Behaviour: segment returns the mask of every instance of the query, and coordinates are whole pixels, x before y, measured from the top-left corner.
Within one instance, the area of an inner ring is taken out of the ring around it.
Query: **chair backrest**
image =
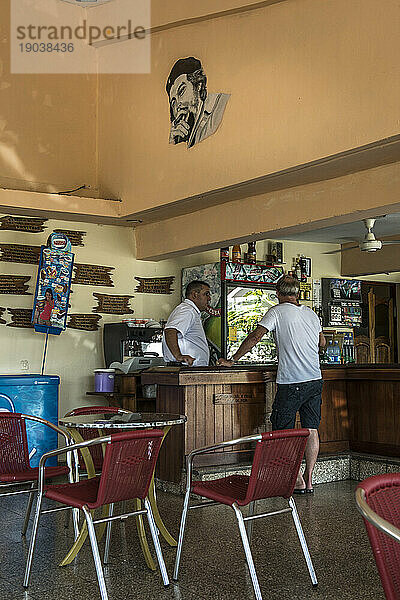
[[[118,407],[90,406],[86,406],[73,409],[67,413],[64,418],[69,416],[73,416],[97,414],[117,414],[121,409]],[[101,471],[103,464],[103,450],[101,445],[96,445],[88,449],[92,458],[95,471],[97,472]],[[79,428],[79,432],[85,441],[99,437],[99,430],[91,428]],[[79,464],[82,469],[85,469],[85,464],[81,453],[78,452]],[[110,428],[106,431],[110,434]]]
[[[290,429],[262,433],[262,439],[256,445],[247,492],[246,499],[238,504],[247,505],[250,501],[277,496],[288,498],[292,495],[303,456],[309,433],[309,429]]]
[[[30,469],[29,456],[25,421],[19,413],[0,412],[0,474],[15,474]]]
[[[136,498],[144,499],[147,495],[164,433],[157,429],[139,430],[111,435],[111,442],[107,443],[97,497],[96,506],[101,506],[105,504]]]
[[[385,533],[381,531],[364,518],[364,521],[387,600],[400,600],[400,543]],[[365,499],[370,508],[378,515],[396,527],[400,530],[400,472],[370,477],[359,484],[357,488],[362,488],[365,493]]]

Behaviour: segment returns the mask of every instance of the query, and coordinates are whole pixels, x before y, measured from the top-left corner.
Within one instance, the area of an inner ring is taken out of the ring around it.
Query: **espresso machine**
[[[104,324],[103,335],[103,342],[105,363],[107,368],[117,368],[125,373],[139,371],[152,366],[161,366],[165,364],[162,355],[162,328],[155,322],[141,326],[137,326],[124,322],[108,323]]]

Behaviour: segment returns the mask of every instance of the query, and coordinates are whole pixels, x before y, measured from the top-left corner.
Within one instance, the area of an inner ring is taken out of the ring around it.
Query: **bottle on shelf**
[[[337,341],[335,340],[333,344],[333,361],[331,362],[337,363],[337,364],[341,362],[341,354],[340,347]]]
[[[232,262],[235,263],[240,263],[241,261],[241,249],[240,245],[236,244],[238,245],[234,245],[232,249]]]
[[[248,243],[247,262],[250,264],[256,264],[256,242],[250,242]]]
[[[330,363],[334,362],[333,357],[333,345],[332,340],[329,340],[328,345],[326,349],[326,355],[328,359],[329,364]]]
[[[296,261],[295,264],[295,271],[297,279],[300,281],[302,280],[302,275],[300,261],[300,256],[298,256]]]
[[[300,255],[298,262],[299,262],[301,278],[301,281],[306,282],[307,282],[307,257],[306,259],[305,255]]]
[[[229,247],[222,247],[224,248],[220,248],[220,261],[223,262],[228,262],[229,260]]]

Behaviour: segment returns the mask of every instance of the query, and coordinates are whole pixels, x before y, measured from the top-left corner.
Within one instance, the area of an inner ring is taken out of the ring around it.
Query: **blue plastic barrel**
[[[48,420],[57,426],[58,420],[58,392],[60,380],[59,376],[23,375],[0,375],[0,411],[6,411],[36,416]],[[27,428],[28,446],[31,457],[31,466],[38,466],[40,457],[46,452],[57,448],[57,433],[46,426],[36,423],[27,421]],[[57,462],[57,458],[52,458],[45,464],[55,466]]]

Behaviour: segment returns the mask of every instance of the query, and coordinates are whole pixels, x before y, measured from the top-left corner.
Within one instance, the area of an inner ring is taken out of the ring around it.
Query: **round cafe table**
[[[88,429],[97,430],[99,436],[106,435],[120,431],[126,431],[135,429],[160,428],[164,431],[163,441],[172,426],[183,424],[187,421],[186,415],[155,413],[127,413],[110,416],[110,414],[105,415],[99,414],[68,416],[59,420],[59,424],[70,432],[76,443],[84,441],[81,432]],[[163,522],[158,510],[155,493],[154,474],[147,494],[151,505],[155,521],[160,533],[171,546],[176,546],[177,542],[168,531]],[[146,536],[142,515],[138,515],[136,519],[138,534],[142,550],[147,564],[150,569],[155,570],[156,566],[150,552]],[[60,564],[61,567],[71,563],[80,550],[88,535],[86,521],[82,527],[78,536],[68,553]],[[81,451],[86,468],[88,479],[96,475],[90,451],[86,448]],[[97,529],[97,535],[100,540],[104,533],[106,524],[102,523]],[[134,499],[135,510],[141,509],[141,499]],[[106,516],[109,509],[105,506]]]

